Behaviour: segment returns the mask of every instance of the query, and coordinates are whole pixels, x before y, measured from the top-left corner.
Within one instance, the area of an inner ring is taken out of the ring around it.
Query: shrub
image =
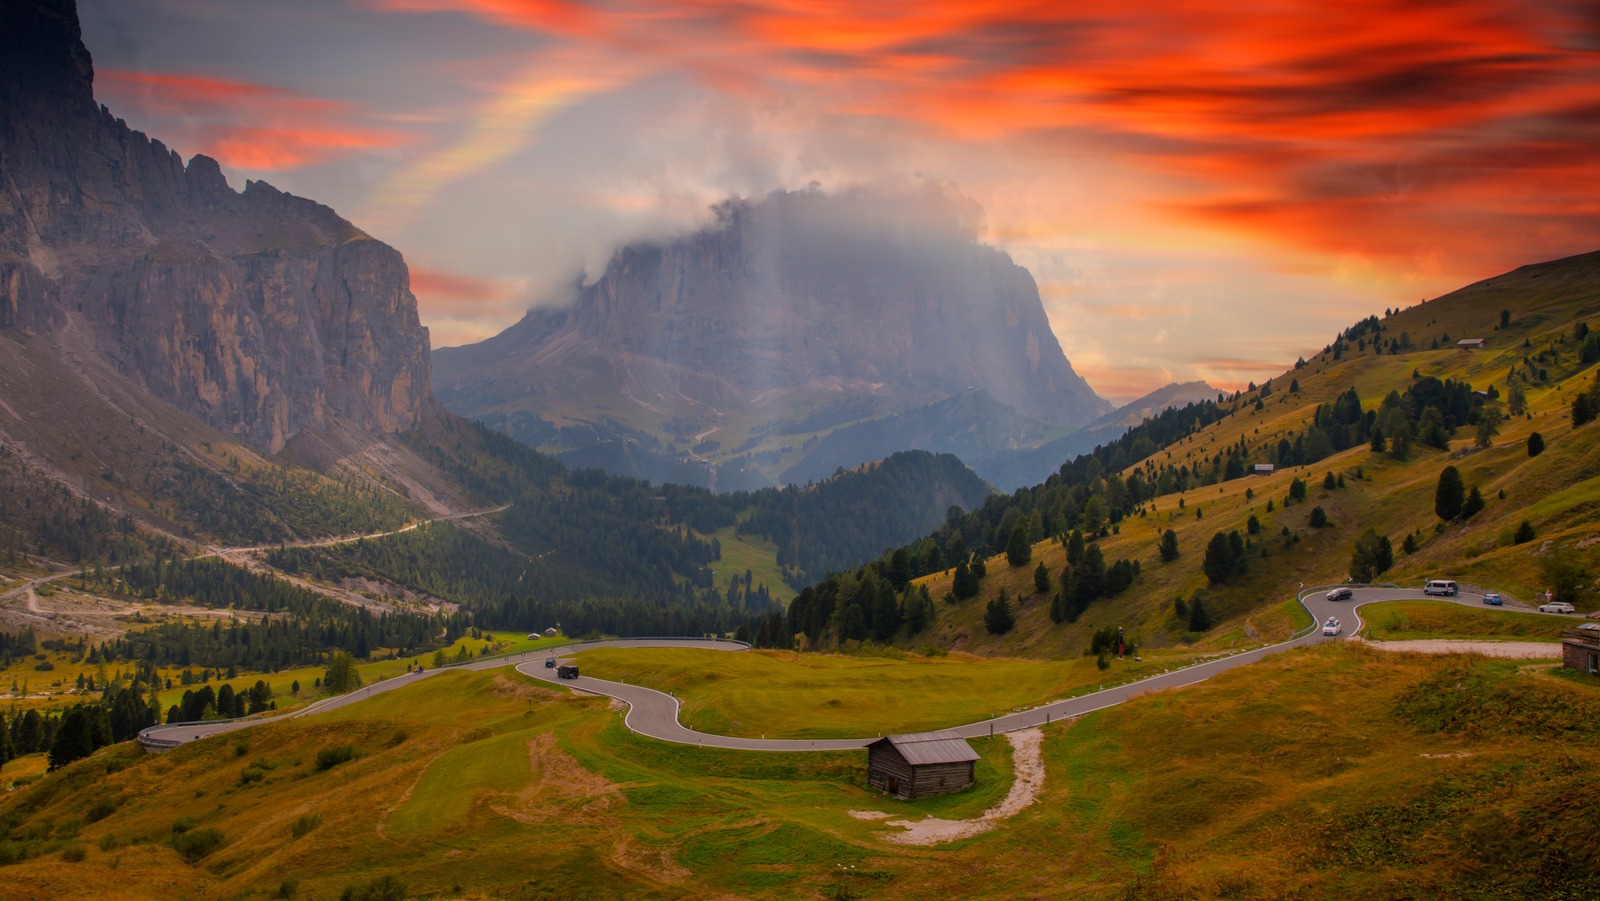
[[[1513,543],[1518,544],[1522,544],[1533,540],[1536,536],[1534,529],[1527,520],[1523,520],[1513,535]]]
[[[238,782],[241,786],[262,781],[265,775],[264,771],[253,766],[241,769]]]
[[[406,886],[390,875],[385,875],[368,883],[364,887],[348,886],[340,895],[340,901],[404,901],[407,895]]]
[[[186,862],[193,863],[197,862],[221,847],[224,841],[223,833],[216,828],[207,827],[193,829],[173,835],[172,846]]]
[[[293,838],[300,838],[307,834],[320,825],[320,816],[313,814],[307,814],[299,817],[291,824],[291,833]]]
[[[86,856],[86,850],[85,846],[75,843],[64,846],[61,852],[62,860],[71,863],[75,863],[83,861]]]
[[[118,801],[111,799],[103,798],[95,801],[88,807],[85,813],[88,822],[93,823],[103,819],[115,812],[118,806]]]
[[[1327,526],[1329,522],[1328,518],[1324,510],[1321,506],[1315,506],[1311,512],[1309,520],[1309,525],[1314,528],[1321,528]]]
[[[1545,442],[1541,434],[1537,432],[1532,432],[1527,439],[1527,453],[1530,458],[1539,456],[1545,449]]]
[[[188,815],[178,817],[172,824],[171,831],[175,834],[180,834],[191,830],[197,823],[196,818]]]
[[[338,745],[319,750],[315,759],[315,766],[318,771],[326,771],[336,766],[354,759],[355,755],[354,748],[350,745]]]

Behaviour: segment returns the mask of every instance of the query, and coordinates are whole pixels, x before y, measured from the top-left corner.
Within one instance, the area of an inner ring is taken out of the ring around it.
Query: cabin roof
[[[891,735],[872,743],[876,745],[882,742],[889,742],[910,765],[919,765],[975,761],[980,757],[954,729],[933,732]]]

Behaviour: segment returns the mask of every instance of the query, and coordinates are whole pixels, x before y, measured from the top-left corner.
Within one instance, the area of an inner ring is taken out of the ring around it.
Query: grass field
[[[1444,602],[1416,601],[1392,601],[1365,605],[1359,611],[1365,626],[1362,635],[1375,640],[1450,639],[1491,639],[1559,642],[1562,630],[1576,625],[1573,620],[1543,614],[1504,610],[1490,607],[1477,608]]]
[[[1559,678],[1510,663],[1389,655],[1339,642],[1277,656],[1184,690],[1154,695],[1046,730],[1044,790],[1037,801],[992,832],[944,846],[914,849],[885,842],[899,827],[852,818],[850,810],[882,810],[897,818],[970,818],[1009,788],[1006,742],[980,740],[979,787],[967,793],[906,804],[865,790],[863,753],[791,754],[719,751],[657,742],[628,733],[605,701],[547,688],[508,671],[447,673],[336,713],[199,742],[160,756],[115,746],[0,799],[0,873],[9,899],[96,895],[132,898],[331,898],[387,874],[402,884],[408,898],[819,898],[1078,897],[1092,899],[1592,898],[1600,891],[1600,830],[1594,829],[1589,776],[1600,763],[1600,681]],[[217,831],[220,844],[210,851],[175,839],[174,828]],[[318,751],[349,745],[353,759],[320,769]]]
[[[643,685],[675,694],[681,702],[680,720],[700,731],[752,737],[793,738],[868,737],[881,734],[935,730],[975,721],[1079,693],[1155,674],[1187,662],[1189,656],[1166,653],[1146,655],[1143,661],[1113,660],[1111,670],[1099,671],[1094,657],[1047,661],[966,656],[860,656],[762,651],[733,653],[695,649],[598,649],[583,652],[580,658],[585,675]]]
[[[719,543],[722,556],[714,565],[714,582],[719,591],[726,592],[734,577],[743,578],[748,571],[755,586],[765,585],[770,596],[776,601],[785,605],[795,597],[796,591],[783,580],[777,565],[777,545],[756,536],[739,536],[731,526],[719,530],[713,535]]]

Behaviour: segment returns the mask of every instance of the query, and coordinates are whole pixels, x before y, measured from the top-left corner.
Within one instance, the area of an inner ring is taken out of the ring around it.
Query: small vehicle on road
[[[1336,636],[1341,633],[1342,627],[1337,617],[1330,617],[1324,625],[1321,633],[1326,636]]]
[[[1458,593],[1458,587],[1456,582],[1451,580],[1429,580],[1423,588],[1425,595],[1454,596]]]
[[[556,657],[552,656],[547,658],[544,664],[545,668],[555,668],[557,665]]]
[[[557,676],[561,679],[575,679],[579,678],[579,667],[576,665],[562,665],[557,668]]]
[[[1326,600],[1333,601],[1347,600],[1353,597],[1353,589],[1349,587],[1339,587],[1329,591],[1326,595]]]
[[[1483,595],[1482,600],[1482,604],[1497,606],[1503,606],[1504,602],[1502,595],[1494,592],[1490,592]]]
[[[1559,601],[1544,604],[1539,606],[1538,610],[1542,613],[1571,614],[1575,613],[1575,608],[1570,603]]]

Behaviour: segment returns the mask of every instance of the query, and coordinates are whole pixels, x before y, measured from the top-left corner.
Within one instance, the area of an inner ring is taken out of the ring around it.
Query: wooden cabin
[[[963,790],[974,783],[974,764],[980,755],[954,730],[936,732],[893,735],[869,743],[868,780],[871,787],[906,800]]]

